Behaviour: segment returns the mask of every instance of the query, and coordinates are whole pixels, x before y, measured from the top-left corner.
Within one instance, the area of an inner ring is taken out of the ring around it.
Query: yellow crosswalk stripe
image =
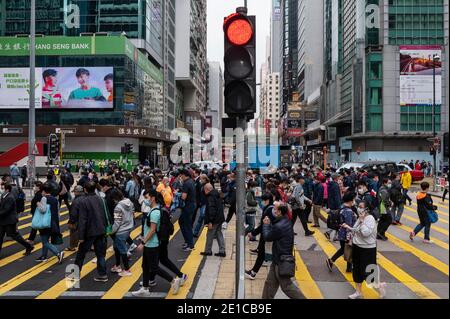
[[[0,259],[0,268],[5,266],[20,259],[25,258],[30,258],[30,256],[24,257],[23,255],[23,251],[20,251],[17,253],[2,259]],[[41,243],[34,245],[34,250],[32,251],[36,251],[42,248],[42,243]],[[68,231],[62,233],[62,237],[65,238],[68,236],[69,236],[70,232]]]
[[[309,272],[307,267],[302,258],[299,251],[295,247],[295,257],[296,265],[295,278],[298,284],[300,289],[305,297],[308,299],[322,299],[324,298],[321,292],[316,283]]]
[[[187,259],[180,270],[184,274],[188,275],[188,280],[182,288],[181,286],[177,295],[173,294],[172,287],[169,291],[165,299],[175,299],[179,300],[182,299],[186,299],[189,292],[193,284],[195,276],[202,261],[203,257],[200,253],[205,250],[207,232],[208,228],[204,227],[195,245],[195,250],[191,251],[191,252]]]
[[[449,266],[443,262],[423,251],[401,240],[395,236],[389,233],[388,237],[389,241],[395,245],[403,250],[412,254],[419,258],[420,260],[443,273],[448,276],[449,274]]]
[[[433,238],[432,239],[434,243],[434,244],[444,249],[449,250],[449,244],[437,239]],[[408,233],[408,234],[412,232],[413,230],[414,229],[404,225],[400,226],[398,225],[396,226],[389,226],[392,227],[396,227]],[[420,232],[420,233],[416,235],[424,240],[424,236],[423,232]],[[391,234],[391,233],[388,228],[388,233]],[[433,230],[433,226],[431,226],[431,230]]]
[[[0,285],[0,296],[9,291],[17,287],[27,281],[58,263],[57,257],[53,257],[52,259],[45,263],[41,263],[37,265],[18,275],[5,283]],[[65,252],[64,259],[66,259],[76,252]],[[60,265],[63,267],[65,265]]]
[[[407,287],[419,297],[423,299],[441,299],[441,298],[414,278],[378,252],[378,264],[388,272],[400,282]]]
[[[432,229],[438,232],[448,236],[449,234],[448,230],[442,228],[438,226],[435,225],[437,224],[433,224],[432,227]],[[417,224],[420,224],[420,220],[417,218],[415,218],[405,214],[404,215],[403,213],[402,218],[405,218]],[[441,219],[440,220],[441,222],[445,222]]]
[[[320,231],[316,231],[314,235],[313,235],[319,245],[328,258],[332,257],[336,251],[336,249],[326,238]],[[340,272],[342,274],[349,284],[356,288],[356,285],[353,280],[352,274],[346,272],[346,262],[341,258],[336,261],[334,265]],[[365,298],[372,299],[379,299],[379,294],[375,290],[370,288],[366,284],[362,284],[362,291]],[[324,268],[325,266],[325,259],[324,261]]]
[[[122,299],[126,293],[128,293],[134,285],[140,278],[142,273],[142,257],[140,257],[133,265],[130,269],[132,275],[129,277],[122,277],[103,295],[102,299]],[[170,239],[171,241],[180,229],[178,222],[174,224],[174,232]]]
[[[74,286],[76,282],[71,282],[65,278],[60,281],[55,285],[38,296],[36,299],[55,299],[62,295],[66,291]],[[97,264],[90,261],[84,264],[80,275],[80,280],[97,268]],[[140,235],[141,230],[139,226],[130,235],[133,239]],[[115,253],[108,250],[104,260],[108,260]]]

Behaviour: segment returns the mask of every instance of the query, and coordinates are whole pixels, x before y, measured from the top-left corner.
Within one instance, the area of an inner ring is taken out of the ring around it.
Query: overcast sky
[[[207,45],[207,51],[208,61],[219,61],[222,65],[222,69],[223,71],[224,40],[223,27],[223,18],[235,12],[236,8],[244,5],[244,0],[207,0],[207,22],[208,26]],[[257,25],[257,73],[256,71],[258,80],[260,76],[260,68],[265,58],[265,47],[266,37],[270,35],[270,24],[271,4],[272,0],[248,0],[248,15],[256,15]]]

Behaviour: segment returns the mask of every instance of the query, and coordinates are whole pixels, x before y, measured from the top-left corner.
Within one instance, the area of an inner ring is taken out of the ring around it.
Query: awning
[[[309,129],[305,131],[302,135],[302,136],[309,135],[322,131],[326,131],[326,127],[324,125],[320,125],[320,126],[312,128]]]
[[[351,108],[337,114],[330,119],[324,123],[322,124],[326,126],[331,126],[339,122],[341,122],[341,120],[345,120],[345,117],[350,114],[351,114]],[[350,118],[349,120],[351,120]]]

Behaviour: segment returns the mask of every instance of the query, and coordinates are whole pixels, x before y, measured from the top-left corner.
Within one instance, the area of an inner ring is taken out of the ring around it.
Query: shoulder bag
[[[113,232],[113,227],[110,221],[109,214],[109,212],[106,206],[105,201],[102,197],[101,201],[102,200],[106,222],[105,233],[105,237],[109,237]]]
[[[37,207],[36,209],[32,219],[32,228],[38,230],[46,229],[51,228],[51,211],[50,206],[48,203],[46,206],[46,210],[43,214]]]

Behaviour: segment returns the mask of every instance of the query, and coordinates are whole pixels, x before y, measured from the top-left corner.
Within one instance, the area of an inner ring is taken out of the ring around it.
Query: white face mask
[[[358,208],[357,211],[359,216],[364,216],[366,212],[366,209],[364,208]]]
[[[365,194],[365,190],[361,188],[359,190],[358,188],[358,193],[361,195]]]
[[[387,186],[388,188],[392,188],[392,183],[388,183]]]

